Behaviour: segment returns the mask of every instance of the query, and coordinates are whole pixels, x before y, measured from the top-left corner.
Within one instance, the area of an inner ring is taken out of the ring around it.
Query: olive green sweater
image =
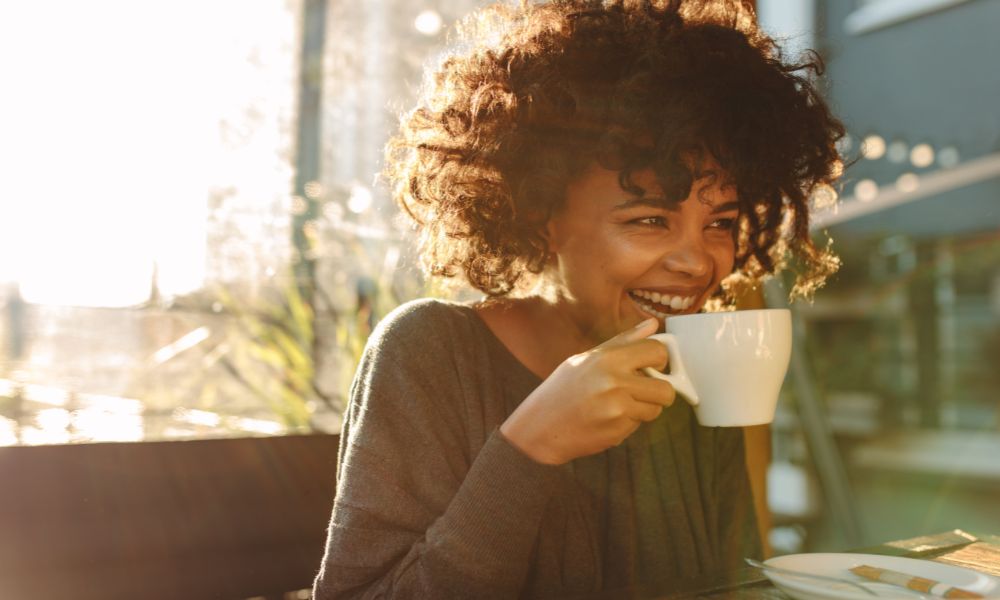
[[[329,527],[326,553],[314,586],[314,598],[549,598],[626,588],[666,594],[683,578],[737,568],[743,556],[761,555],[740,429],[699,427],[689,406],[680,400],[617,447],[558,467],[538,464],[507,442],[497,427],[542,382],[504,347],[470,306],[424,299],[403,305],[382,321],[373,334],[355,378],[340,443],[336,498]]]

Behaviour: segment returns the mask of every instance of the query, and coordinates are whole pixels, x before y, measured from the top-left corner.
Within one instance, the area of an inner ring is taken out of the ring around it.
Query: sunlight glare
[[[436,11],[427,9],[418,14],[414,21],[414,26],[417,31],[426,36],[433,36],[438,34],[441,30],[443,26],[443,21],[441,17]]]
[[[16,445],[18,441],[16,429],[17,427],[15,421],[0,416],[0,447]]]
[[[241,3],[234,0],[205,3],[188,0],[156,5],[119,0],[97,0],[87,3],[58,0],[44,3],[20,2],[0,5],[0,39],[5,109],[0,112],[0,228],[0,281],[19,281],[25,300],[37,303],[127,307],[147,300],[155,275],[160,291],[169,296],[201,288],[206,275],[208,198],[211,188],[262,183],[252,193],[267,202],[288,189],[288,170],[274,169],[274,150],[281,147],[280,121],[236,133],[222,131],[225,118],[243,118],[249,99],[266,106],[267,117],[285,110],[280,92],[288,77],[288,67],[272,59],[285,51],[288,36],[271,36],[261,43],[261,31],[288,17],[284,2]],[[249,58],[247,47],[258,50],[261,44],[271,45]],[[236,14],[241,26],[231,26]]]
[[[348,208],[352,213],[361,214],[370,208],[373,202],[373,195],[370,189],[363,185],[357,183],[352,185],[347,203]]]

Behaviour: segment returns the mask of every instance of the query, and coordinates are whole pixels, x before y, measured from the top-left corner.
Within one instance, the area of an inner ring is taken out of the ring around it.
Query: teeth
[[[685,297],[675,296],[642,290],[635,290],[630,293],[634,298],[647,300],[649,302],[638,302],[644,310],[662,319],[671,315],[660,310],[656,309],[661,306],[673,311],[685,310],[694,304],[696,296]]]

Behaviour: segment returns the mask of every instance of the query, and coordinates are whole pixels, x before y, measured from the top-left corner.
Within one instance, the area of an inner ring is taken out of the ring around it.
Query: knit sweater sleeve
[[[313,589],[313,598],[391,598],[514,597],[524,584],[543,511],[557,479],[557,468],[538,464],[512,446],[496,429],[478,450],[469,448],[467,420],[476,416],[475,380],[484,374],[472,372],[463,340],[455,338],[456,328],[447,326],[447,308],[427,302],[406,305],[385,319],[373,334],[354,381],[340,444],[337,491],[329,527],[326,552]]]

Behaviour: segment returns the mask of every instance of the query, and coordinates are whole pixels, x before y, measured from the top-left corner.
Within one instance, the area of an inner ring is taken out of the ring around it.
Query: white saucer
[[[1000,579],[965,568],[932,561],[879,555],[842,553],[810,553],[781,556],[764,561],[766,565],[824,576],[845,579],[862,583],[880,597],[905,599],[922,598],[933,599],[937,597],[907,590],[895,585],[871,581],[850,572],[850,568],[861,565],[873,566],[928,578],[989,597],[1000,598]],[[850,585],[814,580],[804,577],[776,573],[765,570],[764,574],[782,591],[798,600],[871,600],[875,598]]]

